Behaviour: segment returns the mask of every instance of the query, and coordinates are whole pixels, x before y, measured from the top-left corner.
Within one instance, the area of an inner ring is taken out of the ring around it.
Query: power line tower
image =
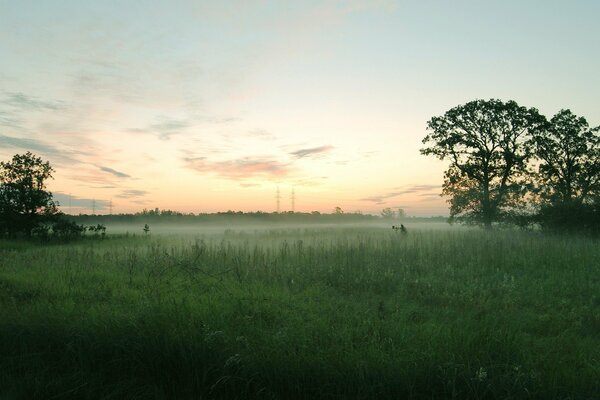
[[[72,214],[71,209],[71,193],[69,193],[68,198],[68,206],[70,216]]]
[[[92,215],[95,215],[96,209],[96,203],[95,199],[93,199],[92,204]]]
[[[277,213],[280,213],[280,201],[281,199],[279,185],[277,185],[276,194],[276,203]]]
[[[295,199],[296,201],[295,191],[294,187],[292,187],[291,198],[291,209],[293,214],[295,211]]]
[[[109,208],[109,215],[112,215],[113,211],[113,208],[112,199],[110,199]]]

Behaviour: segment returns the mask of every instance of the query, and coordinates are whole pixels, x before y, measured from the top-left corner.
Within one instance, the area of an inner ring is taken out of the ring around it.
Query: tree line
[[[591,128],[585,118],[564,109],[549,119],[534,108],[526,108],[513,101],[491,100],[474,100],[448,110],[444,115],[431,118],[427,124],[428,133],[423,140],[424,147],[420,152],[450,162],[445,172],[442,195],[446,196],[450,207],[450,220],[482,225],[488,229],[497,224],[514,224],[525,227],[535,225],[555,230],[600,232],[600,127]]]
[[[170,210],[151,209],[131,214],[105,215],[66,215],[60,211],[58,202],[55,201],[51,192],[47,190],[46,184],[55,171],[48,162],[30,152],[14,155],[10,161],[0,163],[0,238],[33,237],[46,240],[53,239],[68,240],[81,237],[85,232],[90,232],[93,237],[104,237],[106,233],[106,223],[146,223],[145,228],[149,228],[147,223],[311,223],[345,223],[374,221],[380,217],[358,212],[345,212],[338,206],[331,213],[309,212],[286,212],[278,213],[230,211],[207,214],[182,213]],[[381,213],[383,218],[397,215],[390,208]],[[404,211],[399,209],[398,216],[405,216]],[[146,233],[150,230],[144,229]]]
[[[585,118],[575,115],[569,109],[561,110],[549,120],[536,109],[521,106],[514,101],[491,100],[474,100],[448,110],[444,115],[431,118],[427,124],[428,133],[423,140],[424,147],[420,153],[449,161],[442,188],[442,195],[446,196],[450,207],[450,220],[481,225],[488,228],[498,224],[510,224],[524,227],[539,226],[546,229],[600,233],[600,127],[591,128]],[[84,228],[63,214],[46,187],[46,181],[52,178],[53,169],[48,162],[31,153],[17,154],[8,162],[0,162],[0,237],[35,236],[54,236],[66,238],[81,235]],[[373,216],[344,212],[337,206],[332,214],[308,213],[291,213],[289,218],[369,219]],[[282,213],[245,213],[229,211],[224,213],[198,215],[196,218],[243,216],[266,220],[271,219],[281,220]],[[136,217],[184,217],[181,213],[156,209],[133,216],[125,215],[116,218],[125,219]],[[395,212],[389,208],[382,211],[382,218],[404,217],[404,211]]]

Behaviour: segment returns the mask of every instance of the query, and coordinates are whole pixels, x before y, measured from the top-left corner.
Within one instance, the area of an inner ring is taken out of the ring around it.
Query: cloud
[[[122,198],[134,198],[147,196],[148,192],[144,190],[128,189],[123,191],[115,197]]]
[[[257,157],[246,157],[233,160],[212,162],[203,157],[187,157],[183,159],[187,167],[198,172],[204,172],[213,173],[226,178],[236,180],[251,178],[259,176],[271,178],[280,178],[288,175],[290,172],[289,165],[269,158]]]
[[[29,96],[20,92],[10,92],[5,94],[6,96],[0,103],[2,104],[11,106],[22,110],[33,111],[50,110],[57,111],[66,109],[66,103],[59,101],[44,101],[32,96]]]
[[[293,180],[292,182],[294,186],[314,187],[317,186],[322,185],[327,178],[329,177],[323,176],[320,177],[313,177],[297,179]]]
[[[117,171],[111,168],[102,166],[99,166],[99,168],[103,171],[111,174],[117,177],[124,178],[130,178],[131,176],[125,173]]]
[[[100,211],[108,209],[109,205],[109,201],[86,198],[83,198],[60,192],[54,192],[52,197],[60,203],[60,208],[64,211],[71,207],[79,209],[83,208],[91,210],[94,208],[94,202],[96,211]]]
[[[49,157],[54,158],[63,162],[68,162],[70,163],[77,162],[73,156],[74,152],[67,150],[62,150],[41,141],[34,139],[14,137],[0,134],[0,145],[27,150],[37,153],[41,153]]]
[[[202,123],[211,124],[226,124],[239,120],[234,117],[197,116],[191,116],[184,118],[166,118],[162,117],[158,118],[158,122],[153,123],[144,128],[133,128],[127,129],[128,132],[135,133],[155,134],[160,139],[165,140],[169,140],[171,136],[183,133],[187,129]]]
[[[313,157],[317,157],[322,155],[332,150],[334,146],[326,145],[328,146],[323,146],[310,148],[306,148],[294,151],[289,154],[296,158]]]
[[[27,95],[21,92],[3,92],[4,96],[0,100],[0,125],[19,130],[26,130],[24,115],[29,116],[32,112],[39,111],[61,111],[67,108],[66,103],[62,101],[48,101]]]
[[[407,187],[399,187],[395,189],[402,189],[398,190],[379,195],[372,196],[360,199],[360,201],[365,201],[372,202],[376,204],[384,204],[386,199],[392,198],[408,194],[416,194],[421,197],[428,196],[439,196],[439,194],[427,193],[435,189],[440,189],[440,185],[424,184],[426,185],[415,185]]]
[[[254,138],[266,140],[272,140],[276,139],[276,136],[269,132],[263,129],[257,129],[247,132],[247,136]]]
[[[11,113],[4,111],[0,111],[0,125],[17,129],[22,130],[23,128],[22,123],[23,125],[23,123],[22,119],[16,117],[15,113]]]
[[[240,120],[240,118],[236,117],[225,117],[205,116],[201,116],[196,118],[199,122],[201,122],[211,124],[225,124],[235,122]]]
[[[148,129],[158,134],[159,138],[164,140],[169,139],[173,135],[178,133],[182,130],[190,126],[191,124],[189,121],[181,119],[165,119],[165,120],[151,125]]]
[[[148,125],[144,128],[133,128],[127,129],[127,132],[135,133],[152,134],[156,135],[159,139],[166,140],[170,139],[171,136],[181,133],[185,129],[193,125],[190,120],[183,118],[179,119],[160,117],[157,122]]]
[[[422,193],[418,195],[421,198],[425,201],[436,200],[440,199],[441,195],[440,193]]]
[[[414,185],[407,188],[403,187],[396,187],[393,189],[403,189],[403,191],[406,191],[410,193],[428,191],[436,189],[440,189],[441,186],[438,184],[425,184],[423,185]]]

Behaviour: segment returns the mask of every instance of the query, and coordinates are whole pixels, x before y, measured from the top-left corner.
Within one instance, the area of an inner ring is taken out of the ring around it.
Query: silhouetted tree
[[[0,162],[0,235],[14,236],[20,234],[29,236],[44,223],[53,219],[58,213],[57,204],[53,201],[52,193],[46,190],[45,182],[52,177],[53,170],[49,163],[29,152],[22,155],[15,154],[10,162]]]
[[[396,216],[396,214],[391,208],[387,207],[382,210],[381,213],[382,218],[387,219],[394,219]]]
[[[590,129],[585,118],[576,116],[569,110],[562,110],[550,120],[547,129],[537,132],[534,136],[534,142],[536,146],[536,155],[540,162],[538,169],[539,192],[542,202],[551,204],[568,203],[573,202],[577,204],[588,203],[600,193],[600,138],[597,134],[600,127]]]
[[[539,160],[538,173],[538,208],[537,220],[543,228],[565,232],[576,231],[594,233],[600,232],[600,211],[597,200],[600,194],[600,138],[597,134],[600,127],[590,128],[585,118],[576,116],[569,110],[561,110],[550,121],[546,130],[537,133],[534,137],[536,148],[536,155]]]
[[[532,152],[531,135],[544,127],[547,120],[534,108],[527,108],[520,106],[514,101],[503,102],[495,99],[489,100],[477,100],[452,108],[442,116],[434,117],[428,122],[428,135],[422,140],[427,147],[420,150],[422,154],[435,156],[442,160],[450,160],[450,166],[446,172],[443,187],[443,194],[449,197],[451,219],[461,219],[469,222],[480,223],[489,229],[493,222],[501,220],[513,209],[523,204],[523,198],[528,189],[527,164]]]

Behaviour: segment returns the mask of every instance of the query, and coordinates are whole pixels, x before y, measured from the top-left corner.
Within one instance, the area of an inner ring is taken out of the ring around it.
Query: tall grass
[[[593,399],[600,391],[600,241],[578,237],[552,237],[531,233],[460,230],[412,231],[405,236],[375,228],[336,228],[230,232],[221,235],[132,237],[119,236],[69,245],[39,246],[5,243],[0,246],[0,398],[156,399],[239,398],[291,399],[474,398]]]

